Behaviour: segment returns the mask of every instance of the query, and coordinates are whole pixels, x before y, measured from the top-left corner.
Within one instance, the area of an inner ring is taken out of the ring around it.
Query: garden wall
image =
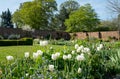
[[[75,35],[76,33],[76,38],[80,39],[84,39],[88,37],[91,38],[99,38],[103,40],[108,40],[110,38],[118,40],[119,38],[119,31],[102,31],[104,32],[100,31],[102,32],[76,32]]]
[[[43,38],[50,39],[48,38],[55,39],[62,39],[62,38],[66,40],[69,40],[70,38],[70,37],[69,33],[65,32],[55,31],[45,30],[41,30],[27,31],[23,30],[19,28],[14,28],[16,29],[10,28],[4,28],[0,27],[0,35],[4,37],[5,38],[6,38],[13,34],[14,35],[20,35],[21,39],[22,37],[26,37],[39,38]]]

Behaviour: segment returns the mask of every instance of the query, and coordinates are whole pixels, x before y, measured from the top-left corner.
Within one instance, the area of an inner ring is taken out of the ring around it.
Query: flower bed
[[[105,44],[85,44],[81,45],[79,44],[75,44],[75,48],[71,49],[68,47],[64,46],[64,49],[61,49],[61,51],[55,51],[55,49],[51,47],[48,50],[46,46],[48,43],[46,42],[39,45],[44,46],[45,46],[43,52],[42,50],[38,50],[34,51],[32,56],[30,56],[29,52],[25,52],[25,56],[22,58],[18,59],[14,59],[14,57],[12,56],[6,56],[7,63],[1,63],[0,66],[0,77],[4,79],[26,79],[112,79],[116,74],[120,74],[120,50],[109,48],[109,46]]]

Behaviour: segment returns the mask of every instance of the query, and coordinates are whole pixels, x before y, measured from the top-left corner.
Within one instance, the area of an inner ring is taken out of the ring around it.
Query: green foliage
[[[119,61],[120,57],[119,53],[116,53],[116,49],[108,49],[108,47],[105,43],[104,46],[100,51],[95,50],[97,49],[95,48],[100,44],[96,43],[95,44],[95,46],[93,46],[94,44],[89,43],[85,43],[81,44],[78,44],[90,48],[90,54],[89,54],[86,52],[85,51],[84,54],[85,60],[78,61],[75,57],[79,55],[84,52],[81,51],[82,52],[76,52],[75,50],[74,54],[71,54],[71,51],[76,49],[65,46],[63,47],[57,46],[53,47],[53,49],[49,49],[49,46],[38,48],[38,49],[42,49],[44,53],[43,54],[42,56],[38,56],[38,58],[34,59],[31,56],[27,58],[24,57],[15,59],[12,61],[7,61],[4,63],[0,63],[0,65],[2,72],[1,78],[10,78],[14,79],[21,78],[25,78],[27,79],[32,78],[38,79],[42,78],[49,79],[47,78],[58,79],[58,78],[65,79],[113,79],[113,76],[117,74],[120,74]],[[51,56],[57,52],[59,51],[55,49],[59,49],[60,55],[56,60],[52,60]],[[65,60],[63,59],[63,55],[67,55],[70,54],[73,56],[69,59],[67,59]],[[54,65],[54,70],[52,71],[49,70],[49,64]],[[82,69],[80,73],[78,73],[78,69],[79,67]],[[35,52],[37,49],[33,51],[31,52]],[[112,59],[111,61],[111,57],[113,57]],[[117,65],[116,67],[116,63],[117,61]],[[114,61],[115,58],[115,63]],[[108,42],[107,44],[109,44]],[[39,45],[38,47],[40,47]],[[35,46],[34,48],[36,48]]]
[[[1,20],[1,26],[4,27],[13,28],[13,24],[11,18],[12,20],[12,16],[10,10],[9,12],[9,8],[7,11],[3,12],[2,11]]]
[[[24,22],[23,20],[22,22],[22,17],[20,16],[22,16],[20,12],[18,11],[20,10],[16,10],[12,16],[13,17],[12,20],[15,24],[17,28],[20,28],[25,25]]]
[[[93,30],[95,31],[109,31],[111,29],[108,27],[98,27]]]
[[[116,18],[114,18],[110,20],[104,20],[100,22],[99,27],[94,30],[96,31],[114,31],[118,30],[118,19]]]
[[[25,25],[29,25],[31,27],[35,29],[48,29],[49,21],[51,18],[53,14],[53,13],[56,9],[56,4],[55,0],[36,0],[29,2],[25,2],[21,5],[19,10],[16,11],[13,15],[13,20],[18,26]],[[16,17],[19,16],[19,18]]]
[[[79,3],[77,1],[71,0],[69,0],[64,2],[60,5],[60,9],[58,15],[57,13],[55,19],[56,17],[57,21],[56,25],[58,25],[60,30],[65,31],[66,29],[66,25],[64,24],[65,20],[69,18],[69,16],[71,13],[79,8]]]
[[[115,43],[115,48],[119,48],[120,46],[120,41],[116,42]]]
[[[50,44],[55,45],[61,45],[72,46],[74,44],[70,41],[66,41],[63,39],[59,39],[61,40],[52,40],[51,39]]]
[[[120,60],[119,62],[120,58],[120,50],[117,51],[113,54],[112,54],[110,58],[112,63],[111,65],[114,67],[114,71],[117,73],[120,73]]]
[[[0,40],[0,46],[8,46],[21,45],[32,45],[33,43],[33,39],[31,38],[24,38],[20,40]]]
[[[74,12],[70,14],[69,19],[68,18],[65,22],[66,27],[67,25],[67,30],[68,32],[72,32],[87,31],[91,31],[95,28],[97,28],[95,27],[99,24],[99,20],[96,13],[95,12],[93,8],[92,10],[92,6],[89,4],[85,4],[85,5],[80,7],[77,11],[74,11]]]

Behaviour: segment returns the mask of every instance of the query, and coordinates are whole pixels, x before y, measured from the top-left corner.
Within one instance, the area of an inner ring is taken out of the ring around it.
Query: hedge
[[[33,39],[31,38],[23,38],[19,40],[0,40],[0,46],[10,46],[23,45],[33,45]]]

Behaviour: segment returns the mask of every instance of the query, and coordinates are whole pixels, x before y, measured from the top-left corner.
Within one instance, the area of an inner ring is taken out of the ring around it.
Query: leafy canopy
[[[68,20],[70,13],[71,13],[76,10],[79,9],[79,3],[77,1],[73,0],[69,0],[64,2],[60,5],[60,9],[59,12],[56,16],[58,22],[57,25],[59,26],[60,30],[65,31],[66,29],[66,27],[64,23],[67,18]]]
[[[69,17],[70,18],[65,20],[65,25],[67,26],[67,30],[68,32],[72,32],[87,31],[92,31],[95,27],[96,29],[97,24],[99,24],[99,20],[96,13],[95,12],[93,8],[92,10],[92,6],[89,4],[85,4],[85,5],[80,7],[77,11],[72,12]]]
[[[44,29],[49,28],[48,25],[49,27],[49,23],[54,11],[58,10],[57,9],[56,7],[57,5],[55,0],[33,0],[35,1],[28,2],[24,2],[20,7],[20,9],[15,12],[13,16],[13,20],[15,23],[20,25],[20,27],[23,25],[28,25],[33,28],[36,29]],[[19,18],[16,17],[19,16]]]

